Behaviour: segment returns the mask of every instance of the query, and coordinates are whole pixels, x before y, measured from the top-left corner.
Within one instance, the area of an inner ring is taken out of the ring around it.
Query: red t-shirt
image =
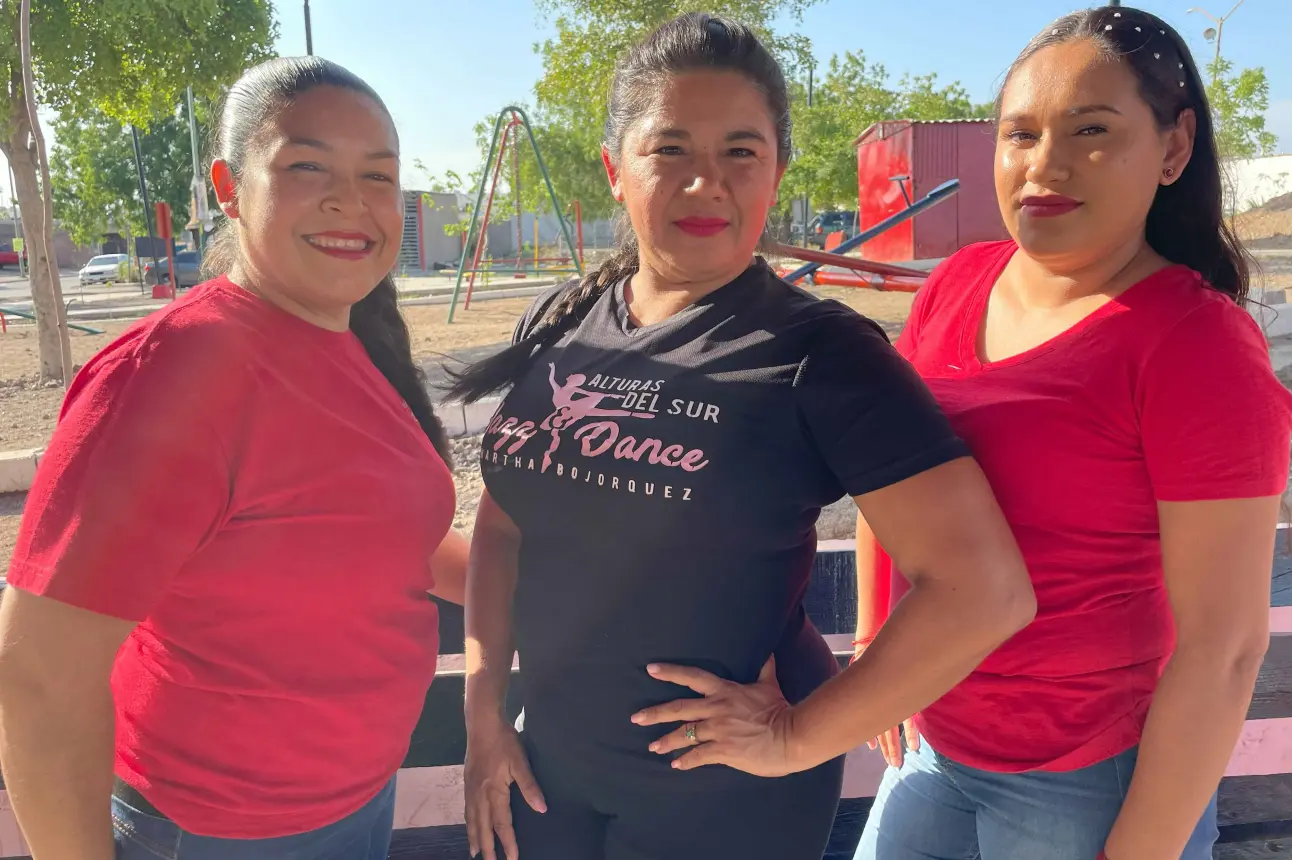
[[[990,656],[971,676],[919,715],[918,728],[940,752],[966,765],[999,772],[1078,769],[1105,759],[1138,744],[1153,691],[1174,645],[1174,627],[1163,578],[1157,502],[1257,497],[1281,493],[1288,481],[1292,397],[1272,373],[1265,338],[1249,314],[1182,265],[1166,268],[1137,284],[1056,338],[1014,357],[984,364],[976,356],[976,341],[990,290],[1015,250],[1013,242],[971,245],[944,262],[921,290],[897,347],[915,365],[986,473],[1025,558],[1038,597],[1037,619]],[[908,588],[901,575],[891,575],[893,601]],[[886,577],[892,562],[880,552],[878,571]]]
[[[197,834],[230,838],[266,838],[315,830],[360,809],[393,777],[402,762],[433,674],[438,648],[438,614],[426,591],[434,584],[428,561],[451,526],[455,500],[451,475],[400,397],[371,363],[355,335],[318,329],[219,278],[130,328],[77,374],[31,491],[8,578],[8,585],[107,615],[140,622],[118,654],[112,679],[116,710],[116,773],[180,826]]]

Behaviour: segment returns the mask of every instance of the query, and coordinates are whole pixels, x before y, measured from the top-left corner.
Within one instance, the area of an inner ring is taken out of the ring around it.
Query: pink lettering
[[[581,455],[588,458],[600,456],[610,452],[615,460],[632,460],[640,463],[644,456],[648,462],[674,468],[679,467],[687,471],[697,471],[707,465],[703,451],[698,449],[688,451],[681,445],[674,444],[666,446],[661,440],[654,438],[645,438],[639,441],[632,435],[620,436],[619,425],[613,421],[602,421],[586,424],[575,431],[574,438],[580,442]],[[517,435],[521,428],[516,428]]]
[[[701,460],[704,456],[703,451],[699,449],[693,449],[686,454],[682,459],[680,465],[682,469],[691,472],[697,471],[703,468],[708,464],[709,460]]]
[[[680,465],[680,457],[682,457],[685,449],[680,445],[675,444],[667,447],[661,453],[658,461],[662,464],[669,467],[676,467]]]

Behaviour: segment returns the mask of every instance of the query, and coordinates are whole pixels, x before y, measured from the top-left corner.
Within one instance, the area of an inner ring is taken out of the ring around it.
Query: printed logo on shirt
[[[721,408],[716,405],[681,399],[662,400],[663,380],[630,379],[597,374],[590,380],[582,373],[569,374],[563,383],[558,380],[555,363],[548,363],[553,411],[538,424],[503,415],[501,409],[487,428],[481,458],[487,462],[529,470],[620,491],[690,501],[692,488],[626,478],[585,466],[581,468],[554,461],[553,456],[564,446],[575,445],[572,452],[588,460],[606,457],[612,462],[626,460],[679,470],[682,475],[699,471],[710,463],[701,449],[672,444],[649,434],[650,425],[624,428],[626,422],[651,421],[662,414],[718,423]],[[546,444],[540,456],[530,441]],[[491,443],[488,437],[495,434],[499,437]]]

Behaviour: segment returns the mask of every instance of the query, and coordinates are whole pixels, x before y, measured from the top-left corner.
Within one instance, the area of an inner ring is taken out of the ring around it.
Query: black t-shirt
[[[890,345],[881,328],[840,303],[818,299],[780,280],[761,258],[735,280],[660,323],[638,328],[628,318],[622,282],[606,290],[580,324],[535,358],[528,372],[506,397],[483,438],[482,471],[489,493],[522,531],[514,614],[527,733],[534,741],[617,767],[669,768],[646,747],[664,728],[634,726],[628,718],[639,709],[690,692],[649,678],[644,667],[653,660],[697,666],[738,682],[751,682],[773,651],[786,697],[799,701],[836,671],[836,662],[801,608],[816,549],[815,523],[823,505],[884,487],[967,453],[918,376]],[[567,285],[539,297],[517,328],[518,339],[532,327]]]

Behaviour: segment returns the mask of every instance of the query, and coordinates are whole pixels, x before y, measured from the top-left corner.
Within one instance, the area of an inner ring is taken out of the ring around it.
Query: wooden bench
[[[1276,553],[1271,601],[1271,643],[1242,735],[1220,790],[1221,837],[1215,856],[1220,860],[1292,858],[1292,560],[1281,541]],[[404,860],[462,860],[468,857],[463,819],[462,772],[466,741],[462,712],[464,662],[460,653],[445,653],[439,659],[437,677],[431,688],[399,777],[395,820],[396,832],[389,857]],[[855,622],[855,579],[850,541],[822,543],[805,603],[811,616],[842,660],[847,658]],[[851,860],[885,765],[879,753],[862,747],[848,755],[843,795],[825,860]],[[23,858],[28,853],[5,795],[0,790],[0,858]],[[463,640],[461,609],[441,604],[441,647],[444,652],[460,652]],[[522,707],[514,688],[507,709],[514,718]]]

